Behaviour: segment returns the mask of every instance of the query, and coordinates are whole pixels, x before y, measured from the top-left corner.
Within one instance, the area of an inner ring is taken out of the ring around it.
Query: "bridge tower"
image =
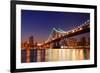
[[[52,39],[60,38],[59,37],[60,34],[55,30],[57,29],[53,28]],[[56,41],[52,43],[52,48],[60,48],[60,41]]]

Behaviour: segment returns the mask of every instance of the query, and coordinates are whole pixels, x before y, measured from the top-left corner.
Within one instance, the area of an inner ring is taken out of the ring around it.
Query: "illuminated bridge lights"
[[[64,31],[60,29],[58,30],[55,28],[54,27],[50,35],[49,36],[48,40],[44,42],[46,43],[42,44],[42,45],[46,44],[51,43],[54,41],[56,41],[56,40],[64,37],[67,36],[77,33],[81,32],[80,33],[82,32],[80,31],[84,32],[82,31],[88,31],[86,30],[90,28],[90,21],[88,20],[81,25],[73,29],[68,31]],[[54,36],[55,36],[56,37],[51,37]],[[54,34],[55,34],[56,35],[54,35]]]

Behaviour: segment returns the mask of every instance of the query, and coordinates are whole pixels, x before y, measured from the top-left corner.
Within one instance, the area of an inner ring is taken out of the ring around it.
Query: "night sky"
[[[51,32],[52,29],[55,28],[59,28],[65,31],[72,29],[82,24],[86,21],[90,19],[90,14],[88,13],[78,13],[72,12],[74,13],[70,12],[59,12],[47,11],[43,11],[27,10],[21,10],[21,34],[22,42],[27,41],[28,41],[29,36],[33,35],[34,36],[34,40],[38,42],[41,42],[47,40],[48,37]],[[85,33],[87,34],[82,34],[82,36],[89,36],[89,33]]]

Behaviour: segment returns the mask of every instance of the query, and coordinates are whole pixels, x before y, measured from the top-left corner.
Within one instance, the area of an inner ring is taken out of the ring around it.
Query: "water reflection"
[[[66,61],[81,60],[85,60],[90,58],[90,50],[88,49],[31,49],[29,53],[29,50],[28,52],[24,49],[25,50],[21,50],[21,61],[22,63],[31,62],[41,62],[56,61]]]

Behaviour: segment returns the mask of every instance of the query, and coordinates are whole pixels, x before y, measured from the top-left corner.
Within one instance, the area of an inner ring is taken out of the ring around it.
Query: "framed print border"
[[[37,71],[52,70],[67,69],[73,69],[84,68],[97,67],[97,6],[89,5],[83,5],[73,4],[69,4],[55,3],[40,2],[26,1],[11,1],[11,20],[10,18],[11,22],[11,32],[10,30],[11,34],[10,38],[11,42],[10,44],[11,48],[11,52],[10,50],[11,54],[11,59],[10,64],[11,64],[10,68],[11,70],[9,71],[14,72],[24,72],[33,71]],[[64,7],[77,8],[92,9],[94,10],[94,64],[83,65],[79,65],[67,66],[59,66],[55,67],[57,66],[53,67],[45,67],[35,68],[31,68],[17,69],[16,66],[16,6],[19,5],[34,5],[39,6],[37,5],[41,6],[45,6],[60,7]]]

